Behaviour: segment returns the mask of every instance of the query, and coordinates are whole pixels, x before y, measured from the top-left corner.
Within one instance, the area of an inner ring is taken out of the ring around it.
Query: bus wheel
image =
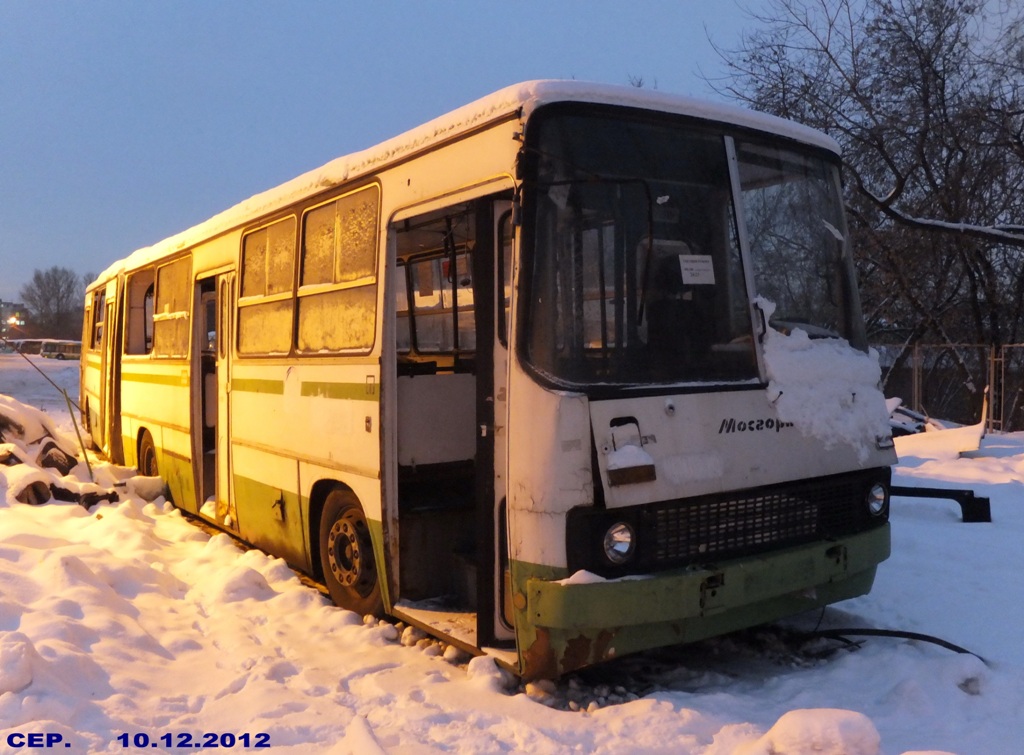
[[[137,466],[139,475],[155,477],[159,475],[155,446],[152,437],[148,431],[143,431],[139,446],[138,462]]]
[[[335,487],[327,496],[320,522],[320,557],[325,581],[333,601],[337,606],[362,614],[383,615],[383,605],[372,543],[366,519],[359,502],[351,491]]]

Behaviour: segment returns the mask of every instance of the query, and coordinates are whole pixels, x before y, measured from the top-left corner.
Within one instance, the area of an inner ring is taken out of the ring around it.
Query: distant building
[[[25,337],[26,322],[28,311],[24,304],[0,300],[0,338],[18,338]]]

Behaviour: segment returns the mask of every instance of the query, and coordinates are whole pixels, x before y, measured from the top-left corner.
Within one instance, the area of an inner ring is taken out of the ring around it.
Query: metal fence
[[[887,397],[899,397],[910,408],[936,418],[967,424],[976,423],[980,418],[985,388],[989,393],[988,430],[1012,431],[1024,429],[1024,343],[997,347],[975,344],[918,344],[905,346],[884,345],[875,347],[880,356],[884,392]]]

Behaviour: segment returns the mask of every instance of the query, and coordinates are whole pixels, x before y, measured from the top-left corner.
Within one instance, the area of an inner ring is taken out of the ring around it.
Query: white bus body
[[[81,358],[81,342],[70,340],[48,339],[42,339],[39,352],[42,357],[63,360],[67,359],[78,360]]]
[[[889,547],[887,496],[892,439],[865,430],[827,438],[780,416],[763,344],[777,329],[835,336],[842,352],[866,350],[839,194],[837,148],[826,136],[774,118],[657,93],[568,82],[532,82],[508,88],[365,152],[335,161],[112,265],[87,291],[81,404],[95,444],[113,459],[165,477],[173,502],[322,580],[342,607],[399,617],[474,652],[488,651],[525,677],[552,676],[629,652],[711,636],[865,593]],[[860,404],[876,400],[868,385]]]

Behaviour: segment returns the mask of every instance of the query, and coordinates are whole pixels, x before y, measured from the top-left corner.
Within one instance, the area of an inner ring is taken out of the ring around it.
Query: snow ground
[[[840,650],[825,658],[753,648],[744,639],[730,638],[702,644],[660,667],[656,682],[616,703],[577,712],[548,707],[543,688],[523,692],[486,658],[466,662],[438,644],[333,607],[279,560],[238,548],[226,534],[210,535],[187,522],[168,504],[124,493],[118,504],[100,503],[88,511],[74,503],[22,504],[14,498],[27,481],[54,474],[27,464],[0,467],[0,751],[23,751],[37,733],[65,752],[181,752],[182,734],[234,734],[234,749],[268,739],[272,753],[545,753],[858,754],[942,751],[964,755],[1019,752],[1024,736],[1024,645],[1016,634],[1024,623],[1022,570],[1024,434],[989,436],[971,457],[906,458],[896,470],[897,485],[968,487],[991,498],[993,524],[963,524],[954,502],[896,498],[893,505],[893,555],[881,568],[872,594],[793,621],[794,626],[895,628],[935,635],[976,652],[988,662],[918,641],[868,638],[856,651]],[[15,413],[28,425],[41,407],[67,439],[74,434],[63,399],[17,355],[0,355],[0,413]],[[32,362],[77,396],[77,365],[32,358]],[[588,694],[609,693],[646,662],[643,657],[605,668],[611,690],[590,687]],[[133,473],[98,463],[96,477],[104,486]],[[560,683],[557,697],[572,700],[576,679]],[[81,463],[71,476],[84,485],[87,473]]]

